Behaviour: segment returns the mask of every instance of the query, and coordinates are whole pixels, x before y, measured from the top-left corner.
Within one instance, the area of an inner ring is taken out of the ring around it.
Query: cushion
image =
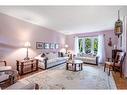
[[[9,79],[9,74],[3,74],[1,75],[0,76],[0,82],[4,81],[5,80]]]
[[[13,68],[10,66],[1,66],[0,69],[0,71],[11,70]]]
[[[41,55],[41,57],[45,57],[46,56],[43,52]]]
[[[108,65],[113,65],[113,62],[110,62],[106,61],[105,63]]]
[[[53,58],[51,59],[50,59],[46,62],[49,63],[53,63],[57,61],[57,58]]]
[[[45,57],[41,57],[41,55],[39,55],[34,58],[37,59],[40,61],[44,61]]]
[[[64,57],[64,55],[61,51],[61,57]]]
[[[61,57],[61,52],[58,52],[58,57]]]
[[[55,58],[59,57],[58,56],[58,53],[54,53],[50,52],[52,53],[46,54],[46,56],[49,60]]]
[[[58,52],[58,57],[64,57],[64,56],[63,52]]]

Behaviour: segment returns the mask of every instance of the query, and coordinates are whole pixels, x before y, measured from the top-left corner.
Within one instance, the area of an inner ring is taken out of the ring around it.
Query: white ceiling
[[[65,34],[72,34],[79,33],[94,32],[99,31],[107,29],[112,29],[114,28],[114,24],[117,19],[117,12],[120,8],[121,20],[123,20],[123,17],[127,15],[127,6],[1,6],[0,8],[0,12],[17,18],[23,20],[27,21],[31,23],[35,24],[52,29]]]

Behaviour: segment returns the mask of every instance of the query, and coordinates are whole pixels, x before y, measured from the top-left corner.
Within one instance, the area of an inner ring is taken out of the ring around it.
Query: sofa
[[[74,58],[77,59],[81,60],[85,63],[88,63],[96,65],[98,65],[98,59],[99,57],[95,55],[89,54],[76,54],[78,55]]]
[[[69,58],[66,56],[62,56],[58,54],[60,53],[56,52],[51,52],[49,53],[42,53],[36,56],[35,59],[38,59],[39,65],[38,63],[39,68],[43,69],[47,69],[61,64],[67,62],[65,61]],[[43,55],[43,56],[42,57],[42,55]]]

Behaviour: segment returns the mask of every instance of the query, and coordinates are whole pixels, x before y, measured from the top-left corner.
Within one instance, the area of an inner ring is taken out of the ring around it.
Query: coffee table
[[[76,71],[80,71],[83,70],[83,61],[79,60],[68,60],[66,63],[66,70]]]

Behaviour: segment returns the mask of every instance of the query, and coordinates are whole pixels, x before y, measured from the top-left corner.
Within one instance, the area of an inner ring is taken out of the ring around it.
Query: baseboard
[[[89,63],[83,62],[85,64],[95,65],[99,65],[97,64]]]

